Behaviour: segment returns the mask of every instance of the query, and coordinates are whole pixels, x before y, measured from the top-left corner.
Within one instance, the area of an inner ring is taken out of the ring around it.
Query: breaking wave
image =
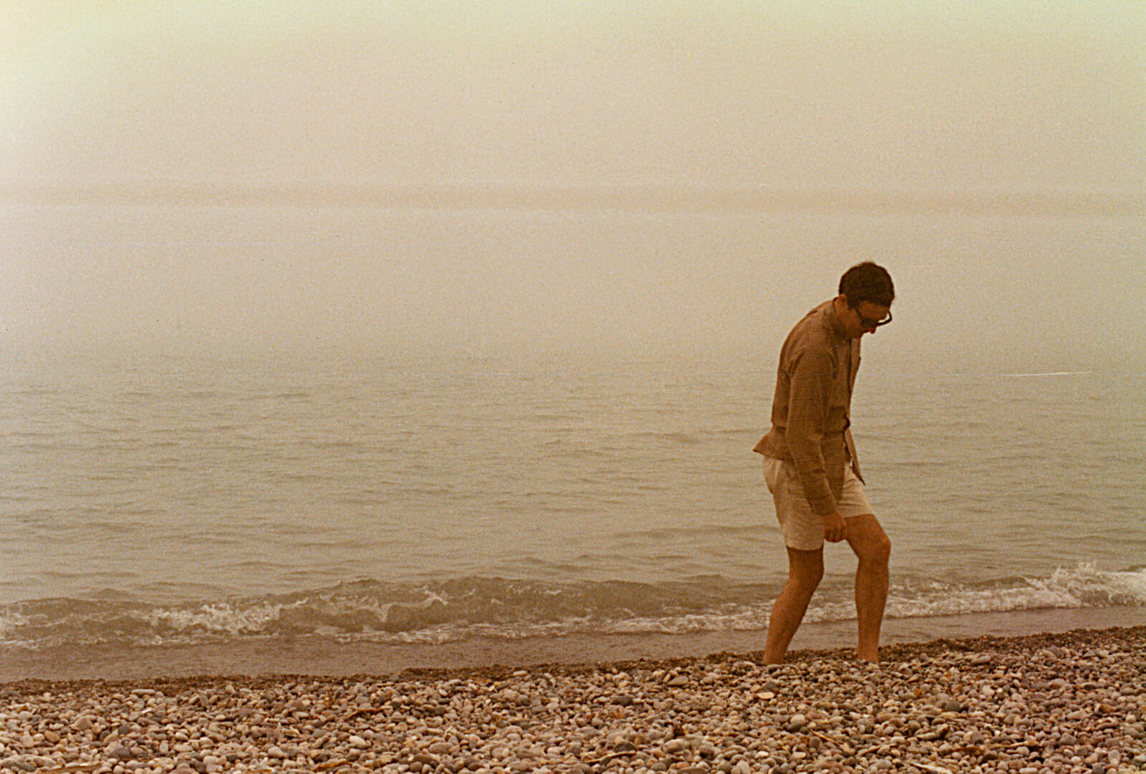
[[[352,581],[326,588],[286,594],[158,604],[134,599],[40,599],[0,605],[0,645],[35,648],[84,643],[164,644],[208,642],[238,638],[323,634],[342,638],[407,643],[456,641],[472,637],[517,638],[590,632],[679,634],[704,631],[763,630],[777,589],[759,584],[732,583],[718,576],[700,576],[669,583],[603,582],[555,583],[497,578],[468,577],[423,584],[389,584],[373,580]],[[1026,610],[1146,606],[1146,566],[1111,572],[1082,565],[1072,569],[1059,569],[1045,577],[1002,579],[975,587],[936,582],[906,582],[892,588],[887,607],[888,618],[971,615]],[[849,586],[822,587],[805,620],[809,622],[843,621],[856,617]]]

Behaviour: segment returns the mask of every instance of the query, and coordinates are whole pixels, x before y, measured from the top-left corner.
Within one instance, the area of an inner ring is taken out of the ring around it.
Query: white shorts
[[[817,550],[824,545],[823,524],[821,517],[814,513],[804,493],[803,488],[793,464],[773,457],[764,456],[763,466],[766,483],[774,499],[777,518],[787,546],[799,550]],[[873,513],[862,484],[850,465],[846,465],[842,495],[837,501],[837,508],[844,519]]]

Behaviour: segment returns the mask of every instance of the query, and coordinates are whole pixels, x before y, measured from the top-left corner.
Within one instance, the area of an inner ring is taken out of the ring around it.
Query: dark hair
[[[888,272],[882,267],[870,261],[858,264],[847,270],[841,278],[838,292],[846,297],[850,307],[855,308],[864,301],[878,305],[890,307],[895,296],[893,281]]]

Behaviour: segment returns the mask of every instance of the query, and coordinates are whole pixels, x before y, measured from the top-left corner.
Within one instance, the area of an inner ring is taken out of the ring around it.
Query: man
[[[823,543],[846,540],[858,558],[855,589],[858,624],[857,659],[878,662],[879,637],[888,587],[889,541],[866,498],[850,428],[850,398],[860,360],[860,339],[890,321],[895,288],[886,269],[867,261],[849,269],[840,280],[838,295],[809,312],[791,331],[782,347],[771,415],[772,428],[753,449],[764,456],[765,479],[774,500],[789,559],[789,576],[771,612],[764,655],[764,663],[781,663],[823,574]]]

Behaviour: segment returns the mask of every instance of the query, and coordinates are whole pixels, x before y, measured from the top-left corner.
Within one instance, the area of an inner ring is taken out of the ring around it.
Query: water
[[[761,631],[785,575],[784,553],[753,445],[764,430],[776,353],[566,358],[555,352],[478,355],[443,351],[416,357],[388,353],[304,359],[282,356],[51,357],[7,354],[0,384],[0,509],[0,644],[37,648],[68,643],[172,644],[314,633],[381,642],[423,643],[595,633],[667,634]],[[852,412],[870,499],[894,544],[889,618],[910,623],[913,637],[947,635],[998,613],[1140,609],[1146,604],[1146,494],[1146,374],[1117,372],[953,374],[892,369],[869,354],[860,375]],[[853,619],[850,584],[855,561],[844,547],[828,547],[828,571],[807,620],[827,624]]]

